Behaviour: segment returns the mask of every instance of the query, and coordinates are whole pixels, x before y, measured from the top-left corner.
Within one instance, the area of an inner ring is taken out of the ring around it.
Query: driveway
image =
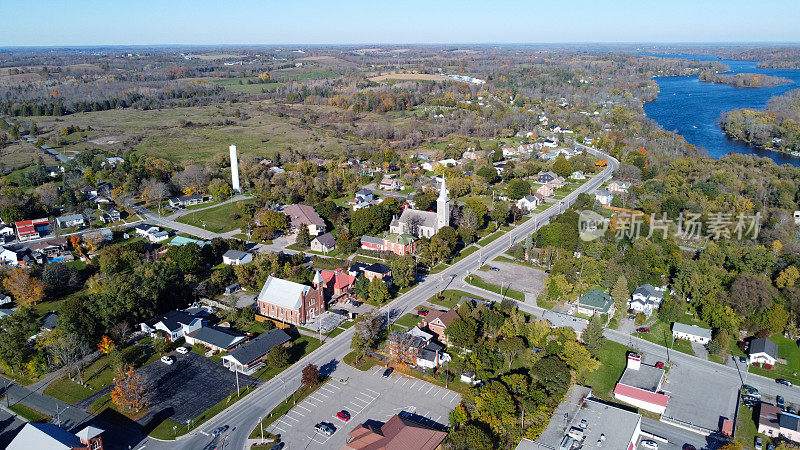
[[[692,347],[693,354],[698,357],[705,360],[708,360],[708,355],[709,357],[708,351],[705,345],[698,343],[693,342],[691,345]]]
[[[509,288],[537,297],[544,288],[544,280],[548,275],[542,270],[518,264],[500,261],[491,261],[486,263],[500,270],[496,271],[492,270],[472,272],[486,282],[492,284],[505,288]]]

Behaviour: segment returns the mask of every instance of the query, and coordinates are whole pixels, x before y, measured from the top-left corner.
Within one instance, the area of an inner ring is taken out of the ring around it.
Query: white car
[[[172,357],[168,356],[162,356],[161,361],[166,364],[168,365],[172,365],[174,361]]]
[[[176,347],[176,352],[180,354],[186,354],[189,352],[188,348],[182,346],[177,348]]]
[[[640,447],[643,448],[652,450],[656,450],[658,449],[658,445],[655,441],[651,440],[644,440],[640,443]]]

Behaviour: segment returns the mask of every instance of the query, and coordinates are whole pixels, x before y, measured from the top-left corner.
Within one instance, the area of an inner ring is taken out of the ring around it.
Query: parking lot
[[[498,267],[498,271],[491,270],[474,272],[478,276],[487,283],[509,288],[519,291],[532,294],[536,297],[544,288],[544,280],[547,275],[544,271],[514,263],[499,261],[488,261],[487,264],[493,267]]]
[[[394,415],[404,411],[411,414],[414,419],[431,426],[449,424],[448,413],[457,405],[462,397],[457,393],[414,378],[395,373],[389,378],[382,378],[384,367],[374,367],[365,373],[349,367],[340,367],[337,371],[334,379],[327,382],[316,391],[264,430],[280,435],[287,448],[339,448],[346,443],[348,433],[364,422],[385,422]],[[320,422],[332,423],[336,430],[332,436],[327,436],[315,430],[314,426]],[[336,417],[336,413],[343,410],[350,414],[350,420],[346,422]],[[343,384],[339,378],[347,379]]]
[[[666,410],[662,416],[680,421],[691,426],[696,426],[711,430],[718,430],[720,426],[720,417],[734,419],[738,393],[738,384],[732,382],[728,376],[721,376],[718,370],[699,364],[673,364],[669,369],[662,388],[670,397]]]
[[[170,355],[176,360],[171,366],[157,360],[140,369],[147,380],[147,389],[151,396],[151,404],[146,415],[137,421],[141,424],[147,424],[155,415],[161,419],[169,417],[179,423],[185,423],[188,419],[193,419],[208,409],[236,392],[236,375],[222,366],[221,362],[216,362],[191,352],[183,355],[174,352]],[[251,377],[239,374],[239,384],[241,388],[253,384],[258,384],[262,382]]]

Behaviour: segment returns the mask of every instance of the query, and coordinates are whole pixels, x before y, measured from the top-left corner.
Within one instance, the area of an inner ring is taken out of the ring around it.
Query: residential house
[[[597,289],[592,289],[580,297],[577,303],[577,311],[581,314],[592,316],[595,314],[611,314],[614,309],[614,303],[611,296]]]
[[[758,433],[774,438],[780,437],[781,425],[780,427],[779,417],[782,412],[780,408],[770,403],[760,402],[759,405]]]
[[[349,450],[407,449],[422,450],[434,450],[439,448],[447,435],[447,433],[412,420],[407,416],[394,415],[383,425],[377,426],[377,422],[372,421],[359,425],[348,434],[347,442],[341,448]]]
[[[6,447],[9,450],[31,450],[35,449],[48,450],[104,450],[102,435],[105,430],[90,425],[73,434],[52,423],[41,423],[27,422]]]
[[[577,170],[579,171],[574,171],[569,177],[570,179],[575,180],[582,180],[586,179],[585,175],[583,171]]]
[[[0,294],[0,307],[5,307],[9,305],[13,302],[12,298],[10,295]]]
[[[265,283],[257,298],[258,311],[260,315],[296,325],[301,325],[325,311],[326,307],[322,288],[315,288],[290,281],[270,276]]]
[[[542,185],[538,187],[536,193],[541,196],[544,197],[552,197],[554,194],[554,188],[552,184],[551,183],[547,183]]]
[[[431,340],[433,335],[425,332],[417,327],[414,327],[405,332],[395,330],[390,335],[387,347],[390,359],[411,366],[416,366],[425,369],[435,368],[442,364],[451,360],[451,356],[443,352],[443,347]]]
[[[206,322],[202,317],[198,317],[179,310],[174,310],[139,325],[142,332],[144,332],[154,336],[162,333],[168,340],[173,342],[178,339],[205,326]]]
[[[748,364],[760,364],[767,369],[771,369],[776,363],[778,356],[778,347],[774,342],[767,338],[758,338],[752,340],[748,351]]]
[[[141,237],[148,238],[150,234],[154,233],[159,231],[159,228],[155,226],[147,224],[139,224],[134,229],[136,235]]]
[[[229,265],[239,265],[246,264],[253,261],[253,257],[252,253],[247,252],[233,249],[230,249],[222,255],[222,260],[224,264]]]
[[[0,263],[8,264],[14,266],[24,265],[34,261],[34,260],[29,250],[20,248],[19,250],[11,247],[0,246]]]
[[[531,195],[527,195],[517,201],[516,206],[521,210],[527,212],[534,210],[541,204],[538,197]]]
[[[649,284],[645,284],[636,288],[628,302],[629,308],[637,313],[642,313],[649,317],[652,315],[653,311],[659,307],[663,300],[665,288],[657,288]]]
[[[377,251],[390,252],[400,256],[411,254],[416,250],[416,239],[411,234],[402,234],[392,233],[380,238],[364,235],[361,239],[361,247],[364,249]]]
[[[701,344],[707,344],[711,341],[712,335],[712,331],[709,329],[703,328],[696,325],[691,325],[675,322],[672,326],[673,339],[682,339]]]
[[[82,214],[72,214],[70,215],[66,215],[56,218],[56,223],[59,228],[81,227],[85,225],[85,220]]]
[[[50,311],[44,315],[44,316],[41,320],[40,324],[40,328],[44,331],[51,331],[55,329],[59,315],[58,311]]]
[[[588,325],[589,321],[587,319],[551,310],[543,310],[542,319],[548,321],[551,325],[552,328],[572,328],[579,339],[580,337]]]
[[[615,194],[623,194],[627,193],[632,183],[615,180],[609,184],[607,188],[610,193]]]
[[[113,208],[101,214],[100,219],[105,224],[115,222],[121,220],[121,213],[116,209]]]
[[[101,162],[101,166],[105,166],[108,165],[112,167],[116,167],[116,165],[117,165],[124,162],[124,159],[120,157],[109,157],[104,160],[106,161]]]
[[[357,277],[350,274],[342,268],[334,270],[329,270],[325,269],[316,272],[312,283],[318,288],[322,288],[324,293],[328,296],[337,299],[343,296],[348,296],[352,293]]]
[[[663,393],[661,388],[665,372],[663,368],[642,364],[641,356],[635,353],[629,353],[627,359],[627,366],[614,390],[614,397],[623,402],[657,414],[663,414],[668,403],[669,396]]]
[[[45,171],[48,176],[52,178],[56,178],[57,177],[64,173],[64,167],[59,165],[54,165],[52,166],[47,166],[45,167]]]
[[[597,202],[604,206],[610,206],[613,200],[614,196],[615,195],[607,190],[603,189],[597,189],[594,194]]]
[[[229,351],[247,341],[248,337],[224,327],[210,326],[208,327],[203,327],[190,333],[185,336],[185,340],[187,344],[192,345],[200,344],[206,348],[215,351],[213,352]]]
[[[38,219],[19,221],[15,223],[18,241],[26,241],[43,237],[51,232],[51,226],[49,220],[45,218]]]
[[[550,171],[546,172],[540,172],[538,175],[537,181],[540,183],[545,184],[549,183],[557,179],[559,177],[554,172]]]
[[[363,188],[361,189],[355,193],[355,198],[360,200],[362,202],[370,202],[374,200],[374,196],[373,192],[368,189]]]
[[[174,198],[169,199],[169,205],[174,208],[178,208],[182,207],[184,208],[188,206],[200,204],[204,202],[204,196],[200,195],[188,195],[190,196],[185,196]]]
[[[10,237],[14,236],[15,232],[15,230],[12,226],[0,223],[0,237]],[[2,239],[0,239],[1,243]]]
[[[91,200],[98,196],[98,191],[95,187],[89,186],[85,186],[78,190],[80,192],[86,195],[87,198]]]
[[[333,235],[329,232],[315,237],[311,242],[311,250],[326,253],[333,251],[336,247],[336,241]]]
[[[363,273],[366,278],[371,281],[375,278],[381,279],[385,282],[390,283],[391,275],[391,270],[388,266],[378,263],[373,263],[363,268]]]
[[[301,204],[293,204],[285,207],[283,213],[289,217],[291,227],[295,233],[301,225],[307,225],[310,236],[317,236],[326,232],[326,226],[324,220],[320,217],[313,207]]]
[[[148,240],[153,243],[157,243],[162,242],[167,240],[170,236],[169,232],[165,231],[156,231],[148,236]]]
[[[38,242],[29,249],[35,254],[43,255],[51,258],[60,256],[67,246],[67,242],[65,238],[61,237],[58,237]]]
[[[272,329],[247,342],[231,351],[226,355],[221,358],[224,367],[232,371],[236,371],[248,375],[253,373],[261,367],[268,353],[275,347],[280,345],[285,346],[289,346],[291,342],[290,336],[281,329]]]
[[[397,190],[401,189],[400,183],[397,179],[388,177],[384,177],[379,183],[377,187],[382,190]]]
[[[786,412],[780,412],[779,416],[780,436],[793,442],[800,442],[800,416]]]
[[[435,334],[437,340],[445,345],[449,345],[449,340],[446,331],[447,327],[455,318],[459,317],[455,308],[452,308],[447,311],[433,310],[429,311],[428,315],[422,318],[420,325],[428,329]]]

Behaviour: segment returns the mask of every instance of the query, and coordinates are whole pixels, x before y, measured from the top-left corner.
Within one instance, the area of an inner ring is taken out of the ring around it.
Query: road
[[[237,195],[225,201],[212,205],[206,207],[189,210],[182,209],[168,216],[161,216],[149,210],[143,206],[139,206],[135,207],[136,212],[145,218],[147,222],[157,226],[173,229],[178,231],[196,236],[203,239],[209,240],[218,237],[230,237],[237,232],[236,230],[226,233],[221,234],[212,232],[202,228],[182,223],[174,220],[188,214],[217,207],[222,205],[247,199],[252,197],[245,195]]]
[[[336,337],[330,339],[322,346],[296,363],[249,395],[202,425],[196,430],[175,441],[166,442],[148,438],[137,445],[137,449],[189,449],[202,448],[212,441],[209,431],[224,424],[230,426],[231,431],[226,442],[228,448],[241,449],[246,448],[248,435],[263,416],[285,399],[300,386],[302,368],[310,363],[318,365],[323,374],[336,376],[336,368],[340,365],[343,357],[349,352],[353,331],[352,327]],[[502,254],[511,243],[518,242],[548,222],[550,218],[563,212],[574,202],[580,193],[591,192],[611,177],[619,162],[613,158],[588,147],[584,150],[609,160],[608,167],[544,212],[534,215],[527,221],[508,232],[504,238],[496,240],[484,247],[482,251],[471,254],[438,274],[429,276],[416,287],[379,310],[393,320],[412,310],[434,295],[450,286],[457,277],[462,276],[481,264]]]

